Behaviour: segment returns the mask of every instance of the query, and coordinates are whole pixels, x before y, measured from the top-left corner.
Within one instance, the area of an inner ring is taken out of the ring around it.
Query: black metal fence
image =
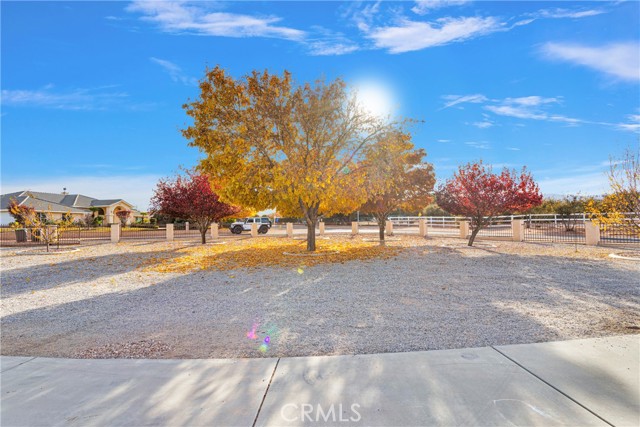
[[[498,238],[511,239],[513,236],[513,231],[510,219],[502,218],[494,218],[489,225],[483,228],[478,232],[477,237],[480,238],[484,237],[487,238]],[[470,230],[470,234],[473,230],[473,224]]]
[[[187,223],[179,223],[174,225],[174,239],[183,239],[188,238],[192,239],[200,237],[200,231],[196,228],[191,223],[187,229]]]
[[[540,218],[538,219],[529,219],[525,220],[524,241],[533,241],[557,243],[586,243],[585,223],[579,219],[574,221],[570,219],[565,220]]]
[[[120,228],[120,240],[135,240],[137,239],[154,240],[166,239],[166,227],[152,224],[132,224]]]
[[[55,245],[68,245],[79,244],[83,241],[91,241],[110,240],[110,227],[91,227],[79,226],[67,227],[47,226],[47,231],[42,227],[16,228],[5,226],[0,226],[0,246],[29,246],[46,245],[48,239],[50,244]]]
[[[626,245],[636,245],[640,246],[640,223],[635,222],[632,220],[628,220],[620,224],[600,224],[600,244],[605,245],[625,244]]]

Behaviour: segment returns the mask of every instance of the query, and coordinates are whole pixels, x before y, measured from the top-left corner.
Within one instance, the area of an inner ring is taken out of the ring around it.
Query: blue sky
[[[196,164],[199,155],[179,134],[189,124],[181,105],[198,94],[197,82],[208,66],[220,65],[238,77],[255,69],[279,72],[290,70],[298,82],[341,77],[359,89],[373,107],[396,114],[425,121],[412,128],[415,145],[425,148],[440,180],[449,177],[459,164],[480,159],[499,168],[528,166],[546,194],[576,193],[599,194],[608,188],[605,173],[611,156],[620,156],[626,146],[638,144],[640,129],[640,2],[495,2],[453,0],[447,1],[387,2],[2,2],[2,124],[2,193],[23,189],[59,192],[62,188],[96,197],[123,197],[145,210],[157,179]]]

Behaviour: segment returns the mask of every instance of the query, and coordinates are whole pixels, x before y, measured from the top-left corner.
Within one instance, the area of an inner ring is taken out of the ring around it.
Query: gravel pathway
[[[184,274],[146,272],[140,267],[153,261],[159,250],[171,254],[186,245],[180,242],[106,244],[82,247],[78,252],[54,255],[31,255],[8,249],[0,250],[2,274],[1,299],[2,354],[27,356],[195,358],[296,356],[415,351],[550,341],[640,332],[640,262],[607,258],[610,249],[575,246],[503,242],[490,242],[497,247],[465,248],[458,239],[423,239],[405,236],[387,244],[405,247],[394,260],[356,261],[303,268],[264,267],[257,270],[201,271]]]

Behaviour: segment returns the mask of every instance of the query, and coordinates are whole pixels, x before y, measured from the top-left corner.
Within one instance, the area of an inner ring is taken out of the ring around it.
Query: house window
[[[37,213],[38,220],[41,222],[45,222],[47,221],[47,217],[46,213],[38,212],[40,213]]]
[[[65,213],[63,214],[62,215],[62,221],[68,222],[72,220],[72,215],[69,213]]]

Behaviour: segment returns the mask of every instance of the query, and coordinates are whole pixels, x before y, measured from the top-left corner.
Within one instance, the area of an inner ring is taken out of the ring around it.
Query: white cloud
[[[478,149],[490,149],[491,147],[489,143],[484,141],[480,142],[472,141],[468,141],[470,142],[465,142],[465,144],[471,147]]]
[[[150,200],[157,182],[161,177],[157,175],[144,174],[142,175],[111,175],[102,177],[96,176],[77,176],[37,178],[2,180],[2,194],[29,189],[30,190],[56,193],[60,192],[66,187],[68,192],[74,194],[78,193],[101,199],[121,198],[135,205],[137,209],[144,211],[148,209]]]
[[[197,85],[198,81],[196,78],[185,75],[181,68],[177,65],[169,61],[153,57],[149,57],[151,61],[161,66],[169,75],[174,82],[180,82],[185,85]]]
[[[545,9],[541,10],[533,15],[540,18],[550,18],[554,19],[561,18],[571,18],[575,19],[589,17],[599,15],[605,13],[603,10],[596,9],[574,10],[558,8],[552,9]]]
[[[451,142],[450,140],[446,139],[438,139],[437,142],[443,143],[447,143]]]
[[[513,151],[518,151],[522,150],[520,148],[512,147],[506,147],[506,150]]]
[[[334,43],[326,41],[318,41],[309,43],[309,51],[311,55],[318,56],[344,55],[359,50],[358,46],[354,44]]]
[[[635,132],[640,132],[640,114],[632,114],[627,116],[628,123],[620,123],[615,126],[620,130]]]
[[[591,46],[568,43],[547,43],[542,48],[542,52],[548,59],[564,61],[590,68],[621,80],[632,81],[640,81],[640,44],[637,42],[620,42],[601,46]]]
[[[471,2],[471,0],[415,0],[415,6],[410,10],[419,15],[424,15],[430,12],[430,11],[447,7],[458,6],[466,4]]]
[[[112,91],[113,86],[100,87],[87,89],[85,88],[77,88],[64,91],[55,91],[52,85],[48,85],[40,89],[32,90],[19,90],[3,89],[1,93],[2,105],[7,106],[39,107],[68,110],[102,110],[112,106],[118,105],[128,98],[128,93],[122,92]]]
[[[538,96],[528,96],[526,97],[511,98],[507,98],[503,101],[508,104],[516,104],[522,106],[532,107],[552,103],[558,103],[560,98],[546,98]]]
[[[483,103],[488,101],[488,98],[481,94],[473,94],[471,95],[443,95],[442,97],[446,102],[442,109],[444,109],[463,103]]]
[[[359,46],[348,38],[342,33],[333,31],[329,29],[319,26],[311,27],[314,32],[314,38],[309,37],[306,42],[307,47],[310,54],[315,56],[342,55],[350,53],[359,50]]]
[[[479,122],[475,122],[471,123],[472,125],[481,129],[485,129],[494,126],[494,123],[490,121],[486,120]]]
[[[504,24],[494,17],[462,17],[460,18],[442,18],[430,23],[401,19],[397,25],[371,29],[366,33],[366,37],[372,40],[377,48],[387,49],[391,53],[400,53],[419,50],[431,47],[440,46],[455,42],[459,42],[504,30]]]
[[[305,36],[305,32],[297,29],[274,25],[283,19],[273,16],[255,16],[207,10],[209,3],[189,3],[182,1],[171,2],[159,1],[135,1],[126,8],[130,12],[140,13],[143,20],[157,24],[162,31],[173,33],[183,33],[227,37],[270,37],[301,41]]]
[[[560,98],[548,98],[537,96],[527,96],[529,97],[507,98],[494,105],[489,105],[483,106],[486,110],[498,115],[518,118],[523,119],[540,120],[565,123],[569,125],[576,125],[587,122],[582,120],[557,114],[549,114],[542,109],[549,104],[560,103]]]

